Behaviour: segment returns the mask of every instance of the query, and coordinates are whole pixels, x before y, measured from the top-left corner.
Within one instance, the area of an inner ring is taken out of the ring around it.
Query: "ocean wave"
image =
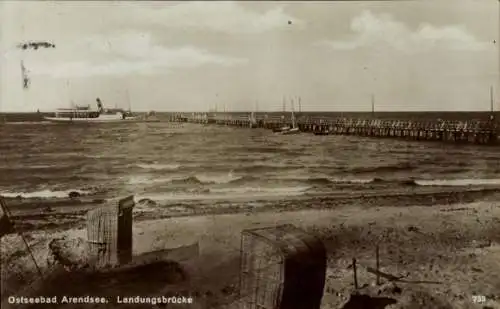
[[[380,166],[376,166],[350,167],[345,169],[346,172],[355,173],[385,173],[401,171],[407,171],[412,170],[416,168],[416,166],[409,162],[402,162],[400,163]]]
[[[390,184],[394,185],[413,186],[417,186],[419,185],[416,180],[412,178],[396,179],[385,179],[376,177],[369,182],[369,184],[381,184],[390,185]]]
[[[196,185],[205,184],[209,184],[213,182],[207,181],[203,182],[195,176],[189,176],[187,177],[179,178],[175,179],[171,179],[169,182],[172,184],[178,184],[185,185],[192,184]]]
[[[244,176],[236,177],[227,182],[226,183],[226,184],[233,185],[240,185],[248,183],[258,182],[262,182],[266,180],[262,178],[264,177],[258,177],[247,175]]]
[[[293,170],[302,168],[305,166],[298,164],[276,163],[274,164],[256,164],[245,166],[235,167],[234,170],[236,172],[243,173],[248,172],[261,173],[270,172],[278,170]]]
[[[344,180],[340,180],[324,178],[313,178],[309,181],[317,185],[308,184],[282,186],[266,186],[265,184],[241,185],[234,187],[188,188],[184,190],[154,190],[136,195],[137,200],[145,199],[157,202],[163,202],[185,200],[214,200],[219,199],[224,200],[243,199],[255,200],[280,197],[286,198],[286,197],[306,195],[315,192],[322,192],[320,188],[325,188],[324,184],[340,183],[367,186],[379,185],[384,186],[463,186],[467,184],[500,184],[500,179],[482,180],[471,181],[469,180],[451,180],[446,181],[430,180],[416,180],[411,178],[403,179],[388,179],[374,178],[370,180],[364,179]]]
[[[142,169],[151,170],[174,170],[179,169],[181,165],[179,164],[158,164],[154,163],[156,164],[136,164],[134,165]]]
[[[227,185],[222,190],[232,190],[236,187],[247,185],[251,185],[255,186],[262,185],[266,185],[272,188],[279,184],[314,186],[342,184],[347,185],[360,185],[374,183],[396,183],[407,184],[412,180],[390,180],[379,178],[361,178],[357,179],[351,178],[339,178],[323,176],[319,177],[295,176],[263,176],[259,177],[250,175],[240,176],[230,173],[219,175],[206,175],[202,174],[198,175],[182,176],[162,177],[158,178],[151,175],[136,175],[128,179],[128,185],[164,184],[166,186],[172,185],[172,191],[180,186],[184,187],[191,185],[195,186],[214,185]]]
[[[447,179],[437,180],[439,179],[431,180],[418,180],[414,181],[419,185],[426,186],[460,186],[483,185],[500,185],[500,179],[485,179],[472,178],[468,179]]]
[[[232,173],[233,172],[228,172],[230,173],[215,175],[203,174],[195,176],[201,183],[222,184],[234,183],[239,181],[245,177],[246,176],[237,176]]]
[[[86,195],[90,195],[94,192],[82,190],[60,190],[62,191],[54,190],[50,190],[46,189],[46,190],[35,191],[29,192],[0,192],[0,196],[1,195],[5,197],[15,198],[19,197],[24,198],[69,198],[71,194],[76,194],[84,196]]]
[[[281,147],[265,146],[243,146],[240,145],[236,146],[232,146],[226,147],[226,150],[230,152],[243,153],[249,153],[253,152],[261,154],[263,153],[267,153],[274,154],[280,152],[287,152],[288,150]]]
[[[226,152],[240,154],[257,154],[262,155],[269,154],[274,155],[279,154],[293,156],[298,156],[304,154],[308,149],[304,147],[295,149],[286,147],[285,149],[282,145],[278,145],[272,146],[273,145],[263,146],[243,146],[239,145],[235,146],[225,147],[224,151]]]
[[[69,169],[76,170],[82,167],[82,165],[77,163],[78,164],[59,164],[61,163],[55,164],[26,164],[28,163],[20,164],[16,164],[9,163],[4,165],[0,165],[0,171],[4,173],[5,172],[21,172],[24,170],[29,170],[30,172],[34,172],[37,170],[44,171],[49,169],[50,173],[54,173],[62,171],[66,171]]]
[[[368,183],[374,179],[340,179],[324,177],[311,178],[309,177],[281,177],[277,176],[273,177],[259,177],[247,175],[245,176],[238,176],[231,173],[227,174],[215,175],[206,175],[202,174],[198,175],[171,177],[165,177],[161,178],[150,176],[135,176],[129,179],[129,184],[155,184],[162,183],[166,185],[229,185],[229,188],[235,188],[233,187],[248,184],[291,183],[302,183],[306,185],[337,184],[357,184]]]
[[[29,125],[48,124],[52,124],[52,122],[48,121],[11,121],[13,122],[8,121],[3,124],[14,125]]]
[[[294,175],[286,174],[263,175],[259,176],[237,174],[230,172],[229,173],[211,174],[173,175],[169,177],[159,177],[152,175],[135,175],[129,178],[128,185],[133,186],[128,189],[137,189],[140,187],[174,193],[206,193],[208,188],[211,193],[236,192],[244,191],[253,192],[263,192],[263,187],[269,188],[268,190],[274,191],[281,187],[305,187],[315,189],[343,187],[344,188],[351,186],[358,188],[365,186],[454,186],[481,185],[500,185],[500,179],[460,179],[450,180],[428,179],[420,179],[413,177],[361,177],[357,178],[351,177],[335,177],[323,175],[316,175],[310,176],[301,172]]]
[[[455,187],[472,186],[500,186],[500,179],[486,179],[488,178],[481,179],[477,178],[459,179],[417,179],[409,177],[410,178],[396,179],[391,179],[375,178],[368,183],[373,184],[391,184],[411,186],[451,186]]]
[[[369,183],[373,181],[373,179],[342,179],[326,177],[313,177],[307,179],[307,182],[311,184],[317,185],[326,184],[365,184]]]
[[[94,175],[78,175],[72,174],[68,171],[62,171],[51,173],[46,173],[27,171],[20,171],[11,173],[3,172],[0,178],[0,185],[19,185],[28,184],[32,186],[41,185],[54,185],[61,184],[89,182],[93,182],[95,179]]]
[[[201,185],[220,184],[224,184],[237,183],[241,181],[248,181],[255,178],[246,176],[244,177],[240,176],[236,176],[230,173],[223,175],[206,175],[202,174],[198,175],[193,175],[185,177],[171,179],[170,182],[172,184],[192,184]]]
[[[315,177],[295,175],[296,176],[279,176],[275,175],[267,178],[249,176],[245,176],[231,183],[235,183],[239,184],[245,182],[254,182],[260,181],[286,183],[301,183],[309,185],[320,185],[343,184],[363,184],[370,183],[374,178],[361,178],[357,179],[347,178],[340,178],[324,176],[319,176]]]
[[[312,187],[308,186],[284,187],[261,187],[255,186],[257,187],[249,187],[227,188],[216,188],[210,189],[210,193],[241,193],[239,194],[248,193],[260,193],[283,194],[300,194],[306,191]]]
[[[166,178],[156,177],[149,175],[134,175],[126,177],[129,179],[126,182],[127,185],[143,185],[159,183],[167,183],[172,181],[171,177]]]
[[[204,200],[227,199],[236,199],[240,198],[249,199],[258,199],[270,197],[278,197],[297,196],[304,195],[309,188],[310,187],[281,187],[277,188],[257,187],[239,187],[237,188],[229,188],[211,189],[205,192],[197,194],[172,192],[161,192],[163,193],[156,192],[139,194],[134,198],[138,201],[143,200],[150,200],[155,202],[185,200]]]
[[[231,173],[217,175],[201,174],[198,175],[162,177],[156,177],[152,175],[136,175],[129,177],[127,184],[131,185],[152,184],[157,184],[159,183],[177,185],[200,185],[221,184],[225,184],[234,183],[246,177],[236,176]]]
[[[418,185],[415,180],[411,178],[395,179],[387,179],[375,177],[376,178],[361,178],[355,179],[351,178],[343,179],[345,178],[325,177],[298,177],[294,178],[275,178],[277,179],[297,182],[298,181],[311,185],[316,188],[323,186],[330,187],[337,185],[349,185],[358,186],[380,184],[386,185],[390,184],[397,185],[402,185],[406,186],[411,185]]]
[[[33,170],[40,169],[40,170],[57,168],[59,169],[66,168],[59,165],[47,164],[11,164],[11,163],[7,165],[0,165],[0,170],[2,170],[2,172],[11,171],[17,171],[22,169]]]

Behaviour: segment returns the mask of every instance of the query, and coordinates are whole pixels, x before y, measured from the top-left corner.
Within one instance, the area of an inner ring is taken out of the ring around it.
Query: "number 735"
[[[485,303],[486,301],[486,297],[483,295],[472,295],[472,302],[475,303]]]

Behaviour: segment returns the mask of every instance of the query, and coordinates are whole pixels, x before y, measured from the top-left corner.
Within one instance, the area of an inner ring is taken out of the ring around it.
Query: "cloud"
[[[453,26],[437,27],[427,23],[423,23],[416,30],[412,30],[403,23],[394,19],[393,17],[387,14],[374,14],[369,11],[364,11],[362,14],[354,18],[351,22],[350,28],[354,34],[349,40],[339,41],[321,41],[316,44],[327,46],[336,50],[351,50],[363,47],[387,47],[406,52],[418,52],[438,48],[456,50],[485,50],[493,47],[490,42],[480,42],[462,26]]]
[[[193,68],[209,64],[227,66],[240,65],[246,63],[246,59],[214,54],[192,46],[187,46],[176,48],[168,48],[154,43],[149,33],[128,32],[111,37],[95,36],[87,38],[61,49],[56,53],[45,53],[45,57],[32,61],[29,68],[33,75],[46,75],[57,78],[72,77],[82,77],[100,75],[121,75],[134,73],[153,74],[176,68]]]
[[[286,13],[282,6],[270,9],[262,13],[245,8],[242,4],[229,1],[191,1],[174,5],[163,5],[156,7],[152,7],[139,6],[137,11],[134,14],[134,21],[142,20],[148,23],[158,24],[167,27],[165,28],[187,29],[236,34],[255,34],[265,32],[271,30],[284,30],[290,27],[287,21],[292,21],[294,27],[303,27],[305,23],[302,21]]]

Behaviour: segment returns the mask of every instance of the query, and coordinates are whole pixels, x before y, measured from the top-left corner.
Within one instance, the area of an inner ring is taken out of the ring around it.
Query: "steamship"
[[[93,109],[89,106],[75,106],[72,108],[60,108],[55,111],[55,115],[52,117],[44,117],[45,120],[53,122],[95,122],[99,123],[132,121],[141,120],[137,117],[133,116],[131,112],[120,108],[106,109],[99,98],[96,99],[97,105],[97,109]]]

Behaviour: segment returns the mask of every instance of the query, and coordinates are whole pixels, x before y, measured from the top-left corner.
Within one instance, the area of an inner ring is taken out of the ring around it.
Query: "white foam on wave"
[[[163,193],[155,194],[142,194],[137,197],[138,200],[145,198],[150,199],[156,202],[170,201],[197,200],[224,200],[247,199],[263,199],[284,196],[297,196],[302,195],[302,193],[286,194],[281,193],[279,194],[273,194],[269,192],[261,192],[260,194],[256,193],[252,193],[250,196],[248,193],[216,194],[202,194],[198,195],[188,194],[161,194]]]
[[[229,188],[211,189],[209,193],[202,193],[198,194],[194,193],[177,193],[173,192],[165,193],[149,193],[139,194],[135,196],[135,200],[138,201],[142,199],[149,199],[157,202],[166,201],[191,200],[198,200],[237,199],[262,199],[275,197],[298,196],[303,195],[309,187],[283,187],[275,188],[253,187],[242,187],[238,188]]]
[[[5,197],[15,198],[19,196],[23,198],[68,198],[71,192],[76,192],[82,195],[87,195],[91,193],[91,192],[80,190],[66,190],[62,191],[54,190],[54,191],[46,189],[46,190],[35,191],[29,192],[13,192],[9,191],[5,192],[0,192],[0,196],[1,195]]]
[[[331,181],[338,183],[350,183],[363,184],[367,184],[373,182],[374,179],[372,178],[370,179],[334,179]]]
[[[156,170],[175,170],[179,168],[180,166],[180,164],[136,164],[136,166],[143,169]]]
[[[444,180],[446,179],[440,180],[416,180],[415,183],[422,186],[458,186],[481,185],[500,185],[500,179],[477,179],[471,178],[469,179],[454,179]]]
[[[320,179],[324,179],[329,181],[332,183],[342,184],[346,183],[361,184],[366,184],[371,182],[375,179],[371,178],[364,178],[366,179],[358,178],[348,178],[350,177],[343,178],[333,177],[326,175],[320,174],[306,175],[308,174],[302,175],[293,175],[295,174],[287,175],[278,175],[274,174],[271,179],[276,180],[304,181],[312,181]]]
[[[202,183],[209,184],[224,184],[229,183],[235,180],[242,178],[241,176],[235,176],[231,172],[226,174],[216,174],[182,175],[173,175],[170,177],[159,177],[152,175],[133,175],[128,177],[127,185],[145,185],[150,184],[169,183],[173,181],[179,181],[186,180],[190,178],[195,178]]]
[[[171,182],[171,181],[176,178],[170,177],[156,177],[149,175],[133,175],[128,177],[127,185],[145,185],[149,184],[166,183]]]
[[[253,195],[255,193],[262,193],[274,195],[298,195],[302,194],[310,188],[309,186],[301,186],[299,187],[276,187],[272,188],[268,187],[248,187],[226,188],[218,188],[210,189],[210,192],[214,193],[243,194],[247,194],[249,193]]]
[[[237,176],[235,175],[231,172],[230,172],[226,174],[205,174],[195,175],[196,178],[200,181],[204,183],[226,184],[231,182],[242,178],[242,176]]]

